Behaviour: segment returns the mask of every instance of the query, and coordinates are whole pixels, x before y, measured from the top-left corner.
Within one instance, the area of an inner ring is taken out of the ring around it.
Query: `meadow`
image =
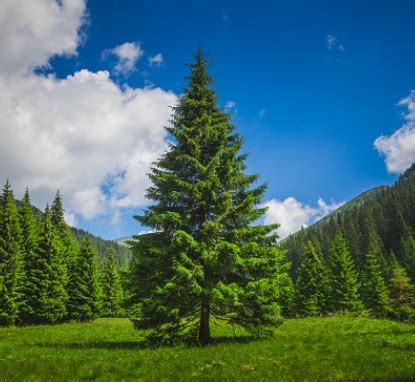
[[[145,346],[139,331],[135,330],[128,319],[99,319],[87,324],[71,323],[52,326],[15,327],[0,329],[0,381],[185,381],[189,380],[236,381],[415,381],[415,326],[383,320],[341,317],[295,319],[286,321],[276,329],[273,338],[254,339],[240,329],[225,325],[216,324],[213,329],[216,340],[215,344],[204,347],[179,345],[171,347],[150,348]]]

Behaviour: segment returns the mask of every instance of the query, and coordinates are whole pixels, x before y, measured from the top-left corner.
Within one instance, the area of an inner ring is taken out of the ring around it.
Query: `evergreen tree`
[[[33,288],[36,283],[33,279],[39,277],[39,274],[36,274],[36,269],[35,265],[37,253],[38,235],[38,231],[31,203],[28,188],[26,190],[19,213],[20,217],[21,235],[21,245],[23,257],[24,278],[23,293],[23,302],[20,311],[19,318],[19,322],[22,323],[28,322],[33,315],[33,309],[36,308],[36,304],[33,304],[32,296],[33,292]]]
[[[113,250],[111,249],[108,255],[107,260],[104,267],[102,278],[102,287],[103,295],[102,312],[103,316],[110,317],[119,317],[121,313],[121,303],[122,293],[119,274],[118,273],[117,267]]]
[[[394,310],[393,317],[400,320],[406,320],[415,318],[414,301],[414,297],[411,288],[410,280],[404,267],[397,262],[393,264],[392,276],[390,282],[390,298],[391,304]]]
[[[367,251],[363,289],[363,294],[365,305],[374,316],[383,317],[385,316],[388,310],[388,291],[383,276],[379,260],[381,256],[380,248],[377,240],[370,237],[368,252]]]
[[[59,250],[63,259],[66,268],[68,273],[72,261],[73,261],[78,251],[77,245],[75,240],[69,227],[66,223],[64,217],[64,211],[63,206],[62,199],[59,189],[51,206],[51,218],[52,224],[57,236],[59,246]]]
[[[178,106],[174,110],[172,125],[168,130],[172,139],[170,150],[157,162],[150,175],[153,185],[148,190],[147,197],[155,202],[142,216],[136,217],[141,223],[154,229],[155,233],[139,236],[134,246],[135,265],[131,273],[135,285],[133,298],[138,305],[138,318],[134,321],[137,327],[151,329],[155,332],[173,336],[197,327],[200,343],[210,342],[210,319],[212,315],[258,330],[262,324],[274,324],[280,317],[279,295],[283,253],[276,246],[275,226],[256,226],[252,224],[265,213],[265,209],[258,207],[266,186],[251,187],[258,175],[244,175],[246,155],[240,154],[242,139],[230,122],[228,115],[217,106],[217,97],[211,86],[213,81],[206,71],[207,63],[199,50],[188,78],[188,84]]]
[[[66,308],[67,294],[65,290],[65,268],[59,252],[59,245],[52,225],[50,209],[47,206],[42,220],[37,250],[30,266],[32,270],[28,286],[32,290],[29,304],[32,308],[30,315],[30,323],[53,323],[61,321],[64,317],[66,313]]]
[[[343,235],[343,234],[338,233],[332,243],[328,261],[330,280],[330,300],[329,302],[331,310],[335,312],[353,312],[358,313],[362,311],[362,303],[360,299],[358,277],[353,260],[348,249],[347,244]]]
[[[72,263],[68,285],[68,291],[69,297],[67,306],[68,308],[68,317],[75,320],[84,321],[92,320],[97,317],[99,309],[97,277],[95,262],[95,255],[91,245],[91,241],[88,235],[84,240],[81,247],[80,253]]]
[[[325,308],[327,291],[327,271],[321,259],[321,255],[319,254],[311,241],[308,241],[306,245],[304,257],[297,271],[297,278],[296,282],[297,290],[297,313],[302,316],[317,316],[321,315],[325,312]]]
[[[0,325],[8,325],[14,323],[18,316],[19,312],[20,304],[22,300],[22,290],[24,274],[23,275],[21,247],[21,234],[19,222],[19,217],[15,202],[14,195],[8,180],[3,190],[1,202],[0,223],[0,277],[1,281],[0,296]]]

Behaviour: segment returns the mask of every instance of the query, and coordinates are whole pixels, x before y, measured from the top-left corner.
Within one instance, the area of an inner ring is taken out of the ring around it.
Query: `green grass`
[[[273,338],[262,340],[254,340],[241,336],[233,338],[233,327],[219,325],[215,329],[216,335],[222,338],[217,344],[205,347],[191,347],[181,346],[153,349],[140,347],[140,333],[134,330],[129,321],[124,319],[101,319],[89,324],[69,324],[20,328],[0,328],[0,381],[86,381],[90,380],[109,381],[173,381],[178,382],[190,380],[235,381],[415,381],[415,326],[396,323],[384,320],[374,320],[343,317],[320,319],[289,320],[277,329]]]

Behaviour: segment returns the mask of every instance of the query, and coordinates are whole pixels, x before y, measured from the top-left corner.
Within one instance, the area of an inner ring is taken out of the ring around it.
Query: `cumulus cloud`
[[[116,57],[117,61],[113,68],[115,75],[122,75],[127,76],[133,72],[136,68],[136,64],[139,59],[144,53],[139,44],[134,42],[127,42],[110,49],[108,49],[103,52],[103,56],[104,58],[112,55]]]
[[[405,117],[405,121],[406,121],[402,127],[389,136],[381,136],[376,139],[373,146],[385,157],[386,166],[388,171],[394,173],[402,173],[415,162],[415,91],[411,91],[410,95],[399,102],[399,105],[407,107],[408,111]]]
[[[60,5],[56,1],[46,0],[27,0],[23,1],[9,0],[1,0],[0,5],[0,23],[1,27],[0,40],[1,55],[0,62],[0,72],[4,75],[18,73],[26,73],[36,67],[47,66],[50,57],[75,54],[81,38],[79,30],[85,19],[85,0],[63,0]]]
[[[93,72],[85,68],[61,79],[52,74],[42,75],[33,72],[34,67],[47,65],[51,56],[65,54],[74,54],[80,41],[79,31],[85,18],[85,2],[76,0],[64,0],[58,3],[53,0],[28,0],[24,2],[6,0],[0,3],[0,18],[14,21],[2,23],[0,69],[0,182],[9,177],[18,197],[29,185],[34,203],[42,208],[58,188],[62,190],[67,211],[66,221],[75,222],[77,213],[88,219],[101,214],[114,214],[117,221],[117,211],[123,208],[145,205],[145,190],[149,184],[147,173],[152,163],[166,148],[164,125],[168,125],[171,109],[177,102],[177,95],[159,88],[132,88],[127,86],[121,87],[111,79],[108,71]],[[17,40],[17,47],[5,42]],[[22,28],[30,32],[21,32]]]
[[[149,66],[154,67],[154,66],[157,67],[162,65],[164,61],[163,57],[161,53],[159,53],[153,56],[150,56],[148,60],[149,64]]]
[[[309,205],[304,204],[293,197],[289,197],[283,200],[272,199],[263,204],[268,209],[265,215],[264,222],[266,224],[280,224],[278,231],[280,238],[284,238],[304,227],[305,227],[316,222],[336,209],[340,207],[343,203],[335,203],[327,204],[321,197],[318,201],[317,206],[313,207]]]

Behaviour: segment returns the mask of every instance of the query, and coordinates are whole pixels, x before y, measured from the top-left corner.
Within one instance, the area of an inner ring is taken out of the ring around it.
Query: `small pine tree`
[[[36,269],[35,265],[37,253],[38,235],[38,228],[35,220],[28,189],[26,190],[19,213],[20,217],[21,235],[21,245],[23,257],[23,264],[25,279],[24,285],[22,290],[23,294],[23,302],[20,310],[19,319],[20,324],[28,322],[33,315],[33,309],[37,306],[33,302],[32,298],[34,283],[33,277],[37,278],[39,275],[36,276]]]
[[[414,301],[414,297],[411,288],[410,278],[407,273],[404,267],[397,262],[394,262],[392,270],[392,276],[390,282],[390,301],[394,311],[392,316],[396,319],[401,320],[415,319]]]
[[[102,276],[102,289],[103,293],[102,310],[102,315],[108,317],[119,317],[121,314],[121,305],[122,293],[119,273],[118,272],[113,249],[111,249],[107,257]]]
[[[22,301],[22,290],[24,277],[22,264],[21,241],[21,235],[18,212],[16,206],[14,196],[9,181],[7,181],[3,191],[0,218],[0,277],[2,286],[0,292],[0,325],[8,325],[14,323],[18,316],[20,305]]]
[[[296,307],[297,305],[297,313],[302,316],[317,316],[323,314],[325,311],[327,288],[327,272],[320,255],[311,241],[308,241],[305,248],[305,253],[302,261],[297,271],[297,278],[296,282],[297,292]]]
[[[331,311],[336,312],[347,312],[360,313],[363,308],[359,293],[359,284],[358,277],[353,260],[348,249],[346,241],[342,233],[336,234],[336,236],[331,245],[328,261],[329,271],[330,297],[329,306]]]
[[[382,273],[379,258],[380,260],[381,254],[380,249],[376,242],[369,238],[370,241],[366,258],[365,270],[363,288],[363,296],[366,307],[375,317],[384,317],[388,311],[388,291]]]
[[[62,198],[59,189],[51,206],[51,218],[52,224],[57,236],[58,242],[60,248],[60,252],[64,262],[67,269],[68,270],[78,251],[78,248],[75,240],[69,227],[66,223],[64,217],[64,211],[63,207]]]
[[[67,289],[69,296],[67,307],[68,307],[68,318],[80,321],[87,321],[95,319],[99,312],[99,305],[98,296],[99,292],[97,282],[97,277],[95,261],[95,255],[91,245],[91,241],[89,235],[83,241],[80,252],[73,262],[71,267],[70,276]]]

